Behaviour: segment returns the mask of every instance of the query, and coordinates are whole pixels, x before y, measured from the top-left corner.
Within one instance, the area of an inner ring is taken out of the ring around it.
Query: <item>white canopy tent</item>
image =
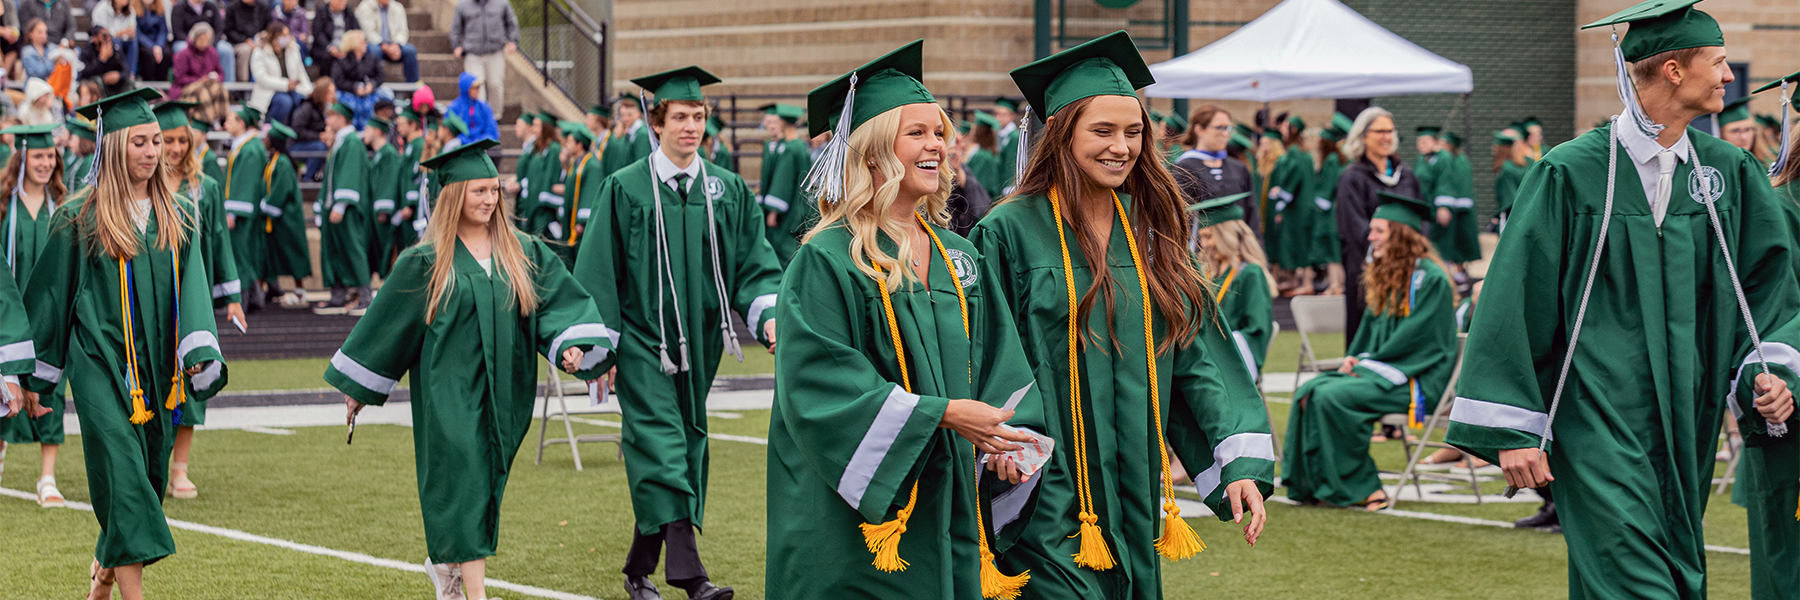
[[[1434,93],[1468,93],[1473,89],[1471,68],[1437,55],[1389,31],[1336,0],[1285,0],[1253,21],[1200,50],[1149,66],[1158,82],[1143,91],[1150,97],[1259,101],[1266,102],[1300,99],[1353,98]]]

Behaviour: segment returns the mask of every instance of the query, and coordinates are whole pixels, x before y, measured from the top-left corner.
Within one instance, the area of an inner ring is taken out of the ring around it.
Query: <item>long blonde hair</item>
[[[109,256],[134,259],[140,251],[138,233],[132,214],[134,209],[129,172],[129,128],[107,132],[102,139],[101,156],[94,167],[96,175],[95,185],[84,192],[78,220],[80,237],[91,249],[104,249]],[[176,207],[174,191],[167,176],[159,149],[157,164],[146,183],[151,209],[157,220],[158,249],[171,250],[182,247],[187,241],[190,230],[196,227],[197,219]]]
[[[1254,264],[1260,267],[1273,295],[1278,286],[1269,270],[1265,253],[1250,227],[1242,219],[1233,219],[1201,229],[1213,233],[1213,239],[1209,252],[1205,253],[1203,264],[1206,278],[1214,278],[1227,271],[1235,261]]]
[[[885,279],[890,288],[899,286],[902,282],[919,280],[912,269],[902,268],[901,256],[911,256],[913,237],[905,234],[911,225],[888,222],[886,216],[897,201],[901,183],[910,166],[902,163],[894,152],[894,142],[900,131],[902,107],[896,107],[872,118],[849,135],[850,158],[846,164],[844,200],[834,203],[820,203],[820,221],[803,237],[806,242],[830,227],[843,226],[852,234],[850,249],[852,262],[865,274],[872,278]],[[947,226],[949,222],[947,200],[955,183],[950,169],[939,169],[939,184],[937,190],[925,196],[916,210],[934,225]],[[957,134],[952,120],[939,108],[938,112],[944,128],[946,148],[955,143]],[[898,256],[890,255],[879,248],[877,232],[884,232],[897,243]],[[872,171],[879,171],[885,180],[881,186],[876,187]],[[873,167],[866,166],[869,160],[875,162]]]
[[[433,214],[419,244],[430,244],[435,255],[428,286],[430,290],[426,319],[428,323],[434,320],[438,308],[454,288],[454,260],[458,239],[457,234],[470,181],[459,181],[444,186],[433,206]],[[528,316],[537,309],[539,298],[534,282],[537,265],[526,256],[513,224],[512,208],[505,202],[496,202],[495,211],[487,224],[494,264],[514,291],[513,297],[521,316]]]
[[[179,190],[181,182],[187,184],[190,195],[202,193],[201,187],[202,183],[204,154],[194,143],[204,139],[197,130],[190,127],[181,127],[189,142],[188,150],[182,160],[171,162],[165,158],[164,164],[168,169],[165,173],[171,180],[172,189]],[[175,129],[165,130],[165,135]]]

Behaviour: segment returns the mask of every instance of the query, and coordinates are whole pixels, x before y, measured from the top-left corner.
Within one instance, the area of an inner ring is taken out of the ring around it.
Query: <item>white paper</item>
[[[1029,476],[1037,473],[1049,460],[1053,454],[1055,443],[1053,439],[1028,429],[1016,428],[1002,424],[1001,427],[1013,432],[1022,432],[1032,437],[1030,442],[1015,442],[1021,446],[1020,450],[1007,452],[1001,455],[1010,459],[1018,466],[1023,475]]]

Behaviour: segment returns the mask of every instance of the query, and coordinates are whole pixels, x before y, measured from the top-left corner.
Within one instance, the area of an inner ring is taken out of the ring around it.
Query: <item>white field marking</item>
[[[1386,509],[1374,513],[1394,517],[1427,520],[1472,525],[1514,529],[1519,529],[1513,523],[1450,515],[1394,509]],[[1750,550],[1719,545],[1707,544],[1704,549],[1711,552],[1736,554],[1747,556],[1751,554]],[[1275,502],[1298,507],[1298,503],[1281,496],[1272,496],[1266,501]]]
[[[710,417],[728,419],[739,419],[744,417],[741,413],[721,411],[713,411],[709,410],[706,414]]]
[[[246,426],[238,428],[240,431],[273,435],[292,435],[296,432],[288,429],[270,428],[254,426]]]
[[[727,441],[741,442],[767,446],[769,441],[764,438],[717,433],[709,433],[709,438]],[[624,427],[621,422],[575,417],[568,417],[574,422],[607,427],[620,428]]]
[[[171,528],[209,534],[234,540],[255,543],[363,564],[423,574],[425,570],[424,565],[380,558],[360,553],[332,549],[247,533],[240,531],[173,519],[165,519]],[[491,587],[554,600],[600,600],[593,597],[488,578],[485,583]],[[36,501],[35,494],[7,488],[0,488],[0,495]],[[64,508],[93,513],[93,507],[87,503],[68,501]]]

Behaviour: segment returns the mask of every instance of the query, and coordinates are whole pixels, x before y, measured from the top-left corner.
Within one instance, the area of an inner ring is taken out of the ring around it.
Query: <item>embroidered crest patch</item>
[[[1702,204],[1710,204],[1718,200],[1724,194],[1724,183],[1721,173],[1715,168],[1708,166],[1702,165],[1695,168],[1690,174],[1688,181],[1689,193],[1692,199]]]
[[[948,249],[948,253],[950,261],[956,272],[955,274],[962,286],[966,289],[976,284],[978,280],[978,270],[972,257],[965,252],[958,249]]]

